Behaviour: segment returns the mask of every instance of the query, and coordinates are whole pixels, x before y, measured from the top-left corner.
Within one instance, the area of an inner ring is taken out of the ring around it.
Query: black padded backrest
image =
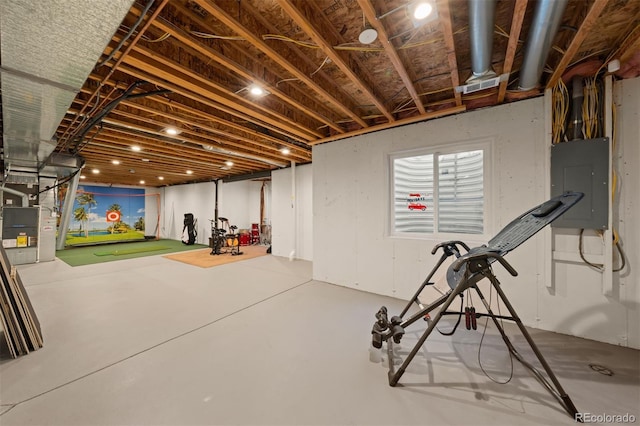
[[[580,192],[569,192],[555,197],[535,207],[524,213],[504,227],[501,231],[488,242],[487,247],[503,255],[514,249],[530,238],[546,226],[558,218],[582,199],[584,194]]]
[[[471,249],[468,253],[459,258],[463,259],[486,252],[493,252],[503,256],[516,248],[559,217],[581,200],[585,194],[579,192],[568,192],[550,199],[522,214],[507,225],[485,245]],[[461,267],[458,271],[453,271],[453,264],[447,271],[447,283],[453,289],[460,284],[466,272],[466,266]],[[493,262],[496,258],[490,258],[488,262]]]

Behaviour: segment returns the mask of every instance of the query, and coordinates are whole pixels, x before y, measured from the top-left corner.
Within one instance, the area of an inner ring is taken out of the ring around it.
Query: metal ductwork
[[[479,79],[492,78],[496,76],[491,66],[496,0],[469,0],[469,29],[471,49],[472,75],[466,82],[469,83]]]
[[[531,25],[529,33],[519,80],[519,90],[525,90],[535,89],[538,86],[549,52],[558,29],[568,0],[540,0],[537,5]]]
[[[133,0],[93,0],[89,2],[70,2],[66,0],[50,0],[35,2],[31,0],[0,0],[0,78],[2,102],[4,158],[5,168],[39,171],[56,147],[55,131],[108,43],[133,4]]]
[[[29,207],[29,204],[28,195],[26,194],[11,188],[4,187],[0,187],[0,192],[6,192],[21,197],[22,208],[23,207]]]

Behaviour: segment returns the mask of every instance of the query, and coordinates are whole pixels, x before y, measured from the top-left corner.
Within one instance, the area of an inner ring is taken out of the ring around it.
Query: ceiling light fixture
[[[145,181],[144,180],[140,180],[139,184],[140,183],[141,184],[145,184]]]
[[[94,174],[98,174],[100,173],[99,169],[92,169],[92,173]]]
[[[424,1],[416,1],[407,5],[407,9],[414,27],[415,29],[420,27],[428,22],[434,21],[437,17],[435,6],[432,2]]]
[[[280,149],[280,151],[283,155],[287,155],[290,154],[290,149],[288,147],[284,147]]]
[[[117,165],[121,164],[120,163],[120,161],[118,160],[112,160],[112,164]]]
[[[158,176],[159,181],[160,180],[164,180],[164,177],[162,176]]]
[[[173,127],[168,127],[163,131],[169,135],[174,136],[179,134],[180,133],[179,130]]]
[[[359,34],[358,39],[361,44],[370,44],[374,42],[377,38],[378,34],[376,30],[370,27],[367,27]]]
[[[257,97],[262,97],[268,95],[269,93],[267,90],[260,86],[256,84],[253,84],[249,86],[248,85],[247,89],[252,96]]]
[[[230,167],[233,166],[234,163],[231,161],[227,161],[225,162],[226,166]]]
[[[421,20],[427,18],[431,13],[433,9],[433,7],[430,3],[426,2],[422,2],[417,4],[416,4],[415,8],[413,11],[413,17],[417,20]]]
[[[140,146],[134,145],[135,146],[131,146],[131,150],[137,152],[141,151],[142,150]]]
[[[81,175],[80,178],[81,179],[86,179],[86,176],[85,175]]]
[[[186,170],[186,173],[189,175],[193,174],[193,171],[191,170]]]

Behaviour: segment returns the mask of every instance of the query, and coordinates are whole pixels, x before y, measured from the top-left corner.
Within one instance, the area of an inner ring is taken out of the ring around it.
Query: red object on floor
[[[240,246],[246,246],[250,245],[250,234],[240,234],[239,237],[239,242]]]
[[[253,223],[251,228],[250,239],[250,243],[253,244],[259,244],[260,242],[260,235],[259,224],[255,223]]]

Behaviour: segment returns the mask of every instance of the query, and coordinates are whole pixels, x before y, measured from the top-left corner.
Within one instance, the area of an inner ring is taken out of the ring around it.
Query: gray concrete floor
[[[482,331],[467,331],[463,326],[451,337],[432,334],[396,388],[388,387],[386,353],[370,347],[370,332],[375,313],[383,303],[393,315],[400,312],[405,302],[311,280],[311,263],[267,256],[204,270],[157,256],[73,268],[60,261],[18,267],[43,328],[44,348],[13,361],[3,340],[0,344],[0,425],[443,425],[540,425],[575,424],[551,395],[515,360],[512,380],[506,384],[495,383],[479,368],[478,353]],[[532,336],[578,409],[595,415],[633,415],[640,423],[640,357],[638,351],[532,329]],[[503,381],[510,376],[511,361],[494,328],[488,328],[479,353],[483,368],[495,381]],[[423,323],[410,328],[395,355],[404,358],[418,338]],[[534,356],[514,326],[506,329],[523,356],[537,366]],[[590,369],[589,364],[604,365],[615,373],[609,377]]]

